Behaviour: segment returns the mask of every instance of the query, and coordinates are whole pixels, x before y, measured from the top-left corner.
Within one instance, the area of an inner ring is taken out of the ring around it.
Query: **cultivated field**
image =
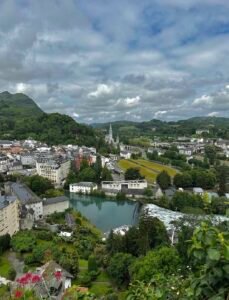
[[[126,169],[134,167],[136,168],[136,167],[140,169],[140,172],[142,176],[145,176],[146,180],[150,182],[155,182],[155,180],[158,174],[163,170],[167,171],[169,175],[173,177],[177,172],[178,171],[168,166],[157,163],[142,159],[134,160],[127,160],[123,159],[118,162],[119,167],[125,171]]]

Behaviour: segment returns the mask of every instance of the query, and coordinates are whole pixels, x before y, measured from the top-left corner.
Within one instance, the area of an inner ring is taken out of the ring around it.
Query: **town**
[[[0,226],[0,234],[3,238],[9,236],[14,240],[16,232],[43,231],[52,232],[65,242],[73,239],[75,228],[75,217],[69,201],[74,194],[99,197],[105,197],[117,202],[127,200],[141,203],[142,214],[158,218],[164,224],[171,244],[178,243],[179,232],[173,224],[187,216],[206,216],[213,214],[218,217],[217,221],[227,221],[229,199],[228,186],[228,164],[229,140],[204,138],[209,131],[205,129],[197,130],[194,136],[186,137],[179,137],[171,142],[169,138],[162,141],[157,137],[152,141],[149,147],[136,146],[122,143],[119,139],[114,137],[111,123],[105,138],[106,144],[115,150],[104,155],[97,152],[96,148],[76,145],[49,145],[30,138],[23,140],[0,140],[0,168],[1,184],[0,209],[1,213]],[[37,267],[36,271],[33,275],[39,284],[34,287],[35,294],[39,297],[47,297],[51,295],[57,299],[71,287],[71,282],[74,276],[70,271],[72,267],[65,270],[54,261],[48,261],[45,265]],[[54,274],[58,270],[63,276],[61,286],[41,287],[40,281],[47,268],[52,266]],[[8,285],[15,276],[17,281],[27,276],[16,272],[13,276],[11,267],[6,278],[1,277],[1,283]],[[112,228],[117,235],[126,235],[131,227],[125,224],[117,228]],[[59,214],[66,222],[65,226],[55,224],[51,219]],[[88,290],[83,277],[82,284],[84,289]],[[26,279],[31,284],[33,277]],[[15,289],[15,285],[12,280],[11,286]]]
[[[229,23],[229,0],[117,0],[113,1],[57,0],[0,0],[0,300],[229,300],[229,79],[228,75]]]

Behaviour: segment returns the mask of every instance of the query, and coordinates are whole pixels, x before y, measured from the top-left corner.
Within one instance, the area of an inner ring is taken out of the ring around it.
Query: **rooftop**
[[[44,206],[45,205],[48,205],[62,202],[69,201],[67,197],[65,196],[58,196],[56,197],[48,198],[43,201]]]
[[[35,202],[33,203],[39,202],[42,200],[28,187],[25,184],[21,183],[9,183],[11,188],[11,192],[19,199],[19,201],[23,203],[23,204],[30,203]]]

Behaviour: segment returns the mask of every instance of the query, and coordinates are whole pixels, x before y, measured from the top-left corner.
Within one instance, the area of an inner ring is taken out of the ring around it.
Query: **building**
[[[63,212],[67,209],[69,208],[69,201],[67,197],[65,196],[57,196],[59,197],[55,197],[46,199],[43,200],[43,214],[44,216],[49,215],[55,212]]]
[[[201,134],[205,133],[209,134],[209,130],[207,129],[197,129],[196,132],[197,135],[203,135]]]
[[[65,290],[71,287],[71,282],[73,278],[73,275],[71,274],[54,261],[49,261],[44,265],[36,269],[36,274],[40,276],[43,280],[38,284],[34,284],[34,289],[37,296],[42,299],[62,299],[62,296]]]
[[[198,187],[194,187],[193,190],[193,192],[194,194],[202,196],[204,194],[204,190],[202,188]]]
[[[120,152],[120,157],[126,159],[130,159],[131,158],[131,154],[133,154],[129,151],[125,150],[121,151]]]
[[[116,147],[118,147],[119,143],[119,137],[117,134],[116,141],[114,140],[113,135],[112,125],[110,123],[109,132],[105,137],[105,140],[107,143]]]
[[[28,152],[23,154],[22,154],[20,158],[21,162],[23,166],[36,166],[36,161],[34,153],[30,152]]]
[[[34,219],[37,220],[41,219],[43,216],[43,202],[41,198],[40,198],[34,193],[24,184],[23,183],[7,182],[5,185],[5,190],[6,194],[16,196],[19,201],[20,211],[23,205],[24,206],[25,206],[27,210],[33,209],[34,213]]]
[[[10,148],[13,144],[13,142],[8,140],[0,140],[0,148]]]
[[[11,236],[18,231],[19,231],[20,227],[19,216],[19,209],[17,197],[13,196],[0,196],[0,236],[3,235],[8,234]]]
[[[10,159],[5,155],[0,153],[0,173],[5,173],[7,172],[10,165]]]
[[[126,180],[121,181],[102,181],[102,190],[105,191],[114,190],[118,192],[120,191],[127,192],[131,190],[144,190],[148,185],[146,180]]]
[[[70,168],[71,163],[70,160],[66,160],[62,158],[50,158],[52,159],[46,158],[38,158],[36,162],[36,166],[37,174],[46,178],[47,178],[53,183],[58,186],[59,186],[63,185],[65,180],[68,175]]]
[[[70,184],[69,189],[70,192],[75,193],[81,193],[86,194],[86,193],[88,194],[95,190],[99,189],[98,188],[97,184],[96,184],[92,182],[80,182],[78,183]]]

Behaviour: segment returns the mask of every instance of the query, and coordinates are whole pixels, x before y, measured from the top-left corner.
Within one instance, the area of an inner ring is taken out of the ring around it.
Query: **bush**
[[[96,279],[99,275],[100,272],[98,271],[92,271],[88,273],[90,274],[89,275],[93,281],[96,280]]]
[[[80,283],[81,285],[86,287],[90,287],[92,282],[92,279],[89,273],[85,273],[80,279]]]
[[[8,279],[14,281],[16,276],[16,270],[15,269],[11,267],[8,272],[8,276],[7,274]]]
[[[97,272],[98,270],[98,268],[96,260],[94,255],[90,255],[88,261],[88,272]]]

